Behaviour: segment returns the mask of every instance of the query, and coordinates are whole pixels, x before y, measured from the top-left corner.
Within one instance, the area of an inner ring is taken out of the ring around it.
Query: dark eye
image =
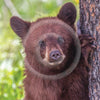
[[[64,41],[63,37],[58,37],[58,42],[59,44],[63,44],[64,42]]]
[[[40,40],[42,41],[39,41],[39,44],[41,48],[43,48],[47,45],[46,44],[44,40]]]

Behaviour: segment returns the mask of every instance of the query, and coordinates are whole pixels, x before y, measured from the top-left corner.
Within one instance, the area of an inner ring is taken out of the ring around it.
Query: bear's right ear
[[[74,5],[70,2],[65,4],[64,4],[61,8],[57,16],[57,17],[66,23],[72,26],[74,25],[76,18],[76,9]]]
[[[23,21],[23,20],[16,16],[13,16],[10,20],[10,24],[13,30],[17,35],[23,39],[26,35],[28,31],[31,24],[30,22]]]

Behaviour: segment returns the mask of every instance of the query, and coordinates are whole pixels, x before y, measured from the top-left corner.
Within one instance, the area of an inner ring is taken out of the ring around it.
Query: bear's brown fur
[[[80,40],[82,52],[81,51],[81,56],[78,64],[74,71],[67,76],[63,77],[64,78],[54,80],[50,79],[46,79],[42,77],[40,77],[36,75],[30,70],[28,69],[32,68],[41,73],[48,75],[55,75],[62,72],[68,68],[70,68],[69,67],[73,61],[75,56],[76,50],[75,44],[73,38],[72,38],[70,30],[74,30],[75,32],[75,25],[74,25],[76,18],[76,10],[73,4],[71,3],[66,3],[61,9],[57,17],[43,18],[31,23],[30,22],[26,22],[15,16],[11,18],[11,26],[15,33],[20,37],[21,37],[23,44],[25,48],[26,57],[25,60],[30,64],[25,63],[25,73],[26,77],[24,80],[25,93],[25,97],[24,100],[89,100],[88,83],[89,85],[88,78],[88,64],[87,62],[88,56],[93,47],[89,44],[94,40],[90,37],[91,36],[85,35],[78,36]],[[59,54],[62,61],[64,55],[66,56],[63,61],[59,64],[58,65],[59,61],[56,57],[57,61],[56,62],[52,57],[54,56],[50,56],[51,52],[55,50],[59,51],[58,52],[58,56]],[[39,58],[40,56],[43,60],[44,59],[46,55],[46,61],[48,58],[48,62],[54,62],[52,66],[48,63],[45,65]],[[63,27],[63,23],[64,25],[68,25],[68,29]]]

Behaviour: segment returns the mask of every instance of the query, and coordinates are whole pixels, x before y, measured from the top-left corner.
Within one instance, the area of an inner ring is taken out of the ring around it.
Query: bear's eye
[[[63,44],[64,42],[64,41],[63,37],[58,37],[58,42],[59,44]]]
[[[39,41],[39,44],[41,48],[43,48],[47,45],[46,44],[44,40],[40,40],[42,41]]]

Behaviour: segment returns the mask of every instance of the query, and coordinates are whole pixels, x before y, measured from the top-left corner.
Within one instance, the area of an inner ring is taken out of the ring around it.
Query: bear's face
[[[21,37],[24,47],[25,47],[26,57],[28,60],[35,61],[36,66],[40,66],[42,63],[42,66],[45,66],[51,68],[55,68],[60,66],[60,68],[63,68],[65,64],[69,66],[73,60],[73,59],[75,55],[75,48],[74,39],[72,35],[74,29],[74,25],[76,17],[76,10],[73,4],[71,3],[66,3],[61,9],[57,17],[45,18],[40,19],[35,22],[29,23],[31,22],[26,22],[17,17],[12,17],[11,20],[11,26],[14,31],[17,35]]]
[[[36,49],[37,55],[36,55],[40,61],[42,63],[46,66],[56,66],[62,63],[65,58],[64,50],[65,44],[64,46],[65,41],[63,37],[59,35],[59,37],[57,34],[53,33],[49,33],[42,35],[42,36],[37,43],[38,43],[37,46],[38,44],[38,49],[36,46]]]
[[[72,35],[71,37],[72,32],[70,26],[65,24],[65,23],[61,21],[56,18],[45,18],[43,19],[42,19],[32,24],[30,29],[29,32],[29,33],[26,37],[24,43],[26,54],[27,56],[30,52],[32,54],[30,55],[35,57],[33,58],[36,59],[45,66],[52,67],[60,65],[61,67],[61,65],[64,61],[67,62],[69,58],[68,55],[69,57],[70,52],[72,53],[73,51],[68,51],[71,50],[71,46],[73,45],[74,47],[74,41]],[[30,57],[32,58],[34,57]]]

